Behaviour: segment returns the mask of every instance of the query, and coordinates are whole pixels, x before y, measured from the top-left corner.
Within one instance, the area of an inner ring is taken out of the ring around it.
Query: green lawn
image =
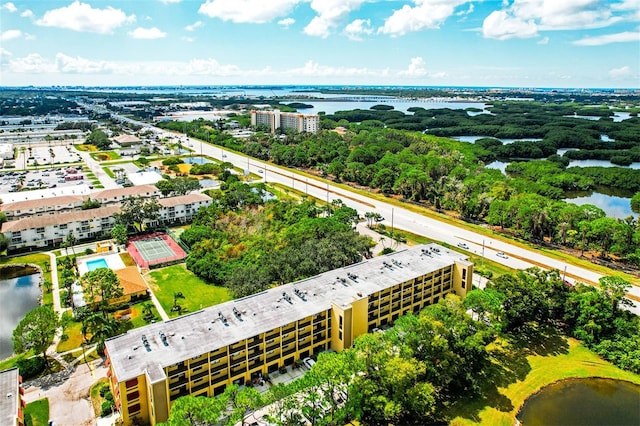
[[[482,389],[481,396],[471,400],[462,401],[451,406],[447,416],[453,420],[449,423],[454,426],[469,425],[513,426],[518,411],[528,397],[543,387],[560,380],[571,378],[598,377],[620,379],[640,384],[640,375],[627,372],[602,359],[574,339],[563,337],[551,329],[526,341],[516,342],[500,340],[492,346],[493,363],[489,373],[486,386]]]
[[[68,337],[66,341],[61,341],[56,348],[57,352],[65,352],[69,350],[74,349],[81,347],[83,340],[82,334],[81,332],[82,324],[73,320],[69,320],[64,330],[64,334]]]
[[[49,402],[47,398],[42,398],[44,399],[37,400],[26,405],[24,413],[24,420],[26,426],[45,426],[48,424],[49,416]]]
[[[186,299],[178,299],[178,303],[183,307],[183,313],[194,312],[203,308],[231,300],[232,298],[227,288],[210,285],[206,283],[187,270],[184,264],[180,264],[152,271],[148,275],[148,280],[153,291],[168,315],[172,317],[177,316],[178,312],[172,312],[173,300],[174,293],[182,292]]]

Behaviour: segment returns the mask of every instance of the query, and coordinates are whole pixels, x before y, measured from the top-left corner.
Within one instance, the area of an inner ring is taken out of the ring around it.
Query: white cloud
[[[237,23],[264,23],[269,22],[276,18],[288,15],[298,3],[304,0],[206,0],[200,7],[198,12],[207,16]]]
[[[412,57],[409,65],[407,69],[398,72],[398,75],[406,76],[411,77],[422,77],[427,75],[426,64],[422,57]]]
[[[317,77],[342,77],[365,76],[375,75],[380,74],[366,68],[344,67],[334,67],[322,65],[310,60],[305,63],[303,67],[287,70],[282,73],[285,75],[294,76]]]
[[[10,30],[8,30],[1,33],[0,34],[0,41],[6,41],[19,38],[23,35],[22,31],[14,29]]]
[[[10,60],[8,67],[11,72],[19,74],[35,74],[56,72],[56,67],[55,63],[45,59],[41,55],[33,53],[21,58],[17,58]]]
[[[365,0],[312,0],[310,6],[318,15],[314,17],[304,29],[304,31],[307,35],[325,38],[329,36],[331,32],[342,20],[346,18],[351,11],[358,9]]]
[[[625,19],[619,14],[613,13],[617,10],[627,10],[627,5],[620,9],[620,3],[605,2],[592,0],[514,0],[511,4],[503,2],[503,9],[494,11],[485,18],[482,29],[484,37],[502,40],[514,38],[527,38],[537,35],[539,31],[572,30],[603,28]],[[618,5],[617,9],[613,6]]]
[[[574,45],[589,46],[597,46],[604,45],[612,43],[629,42],[640,42],[640,31],[629,31],[625,32],[599,36],[593,37],[587,37],[573,42]]]
[[[145,39],[147,40],[164,38],[167,34],[156,27],[146,28],[139,27],[128,33],[132,38],[137,39]]]
[[[283,20],[278,21],[278,25],[279,25],[287,29],[292,25],[295,23],[295,19],[288,17],[290,18],[281,19]]]
[[[345,27],[344,31],[347,36],[352,40],[358,41],[362,40],[362,35],[370,35],[373,33],[373,29],[371,28],[371,24],[369,19],[365,20],[361,19],[356,19]]]
[[[176,4],[181,2],[183,0],[161,0],[159,1],[165,4]]]
[[[64,73],[85,74],[107,73],[111,73],[113,69],[113,65],[106,61],[92,61],[85,58],[69,56],[59,52],[56,56],[55,61],[57,71]]]
[[[14,4],[15,3],[10,2],[6,2],[8,3],[5,3],[0,6],[0,10],[5,10],[9,12],[10,13],[14,13],[18,10]]]
[[[608,73],[609,77],[616,79],[619,78],[623,78],[629,76],[631,73],[631,68],[628,66],[622,66],[624,67],[610,69]]]
[[[196,39],[192,37],[183,36],[182,38],[181,36],[181,40],[185,42],[191,43],[195,42]]]
[[[8,64],[9,61],[12,55],[12,53],[5,49],[1,47],[0,48],[0,65]]]
[[[475,8],[473,3],[470,3],[468,9],[466,10],[462,10],[456,13],[456,16],[463,16],[468,15],[474,12]]]
[[[537,44],[542,45],[547,45],[549,42],[549,37],[545,37],[543,38],[537,42]]]
[[[383,26],[378,29],[378,33],[388,34],[392,36],[396,36],[403,35],[409,32],[420,31],[426,29],[436,29],[455,13],[455,8],[464,4],[469,3],[469,0],[413,0],[415,6],[404,5],[401,9],[395,10],[392,15],[387,18]]]
[[[538,36],[537,26],[533,20],[524,20],[511,15],[504,11],[494,11],[484,20],[482,29],[484,37],[489,38],[494,38],[500,40],[506,40],[512,38],[528,38]]]
[[[198,21],[190,25],[185,26],[184,29],[187,31],[191,31],[189,32],[195,31],[195,30],[203,25],[203,23],[202,21]]]
[[[130,23],[135,21],[135,15],[126,15],[122,10],[114,8],[110,6],[104,9],[93,8],[91,5],[76,0],[68,6],[50,10],[46,12],[42,18],[36,21],[36,25],[61,28],[82,32],[90,32],[102,34],[110,34],[117,28],[126,23]]]
[[[20,16],[26,18],[33,18],[34,16],[33,12],[29,9],[27,9],[21,13]]]

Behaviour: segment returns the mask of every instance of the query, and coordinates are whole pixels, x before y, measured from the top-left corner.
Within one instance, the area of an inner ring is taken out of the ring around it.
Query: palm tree
[[[143,318],[148,321],[154,318],[153,309],[152,311],[153,306],[151,302],[147,302],[143,303],[142,308]]]
[[[178,299],[185,299],[185,297],[182,292],[174,292],[173,299],[173,305],[171,310],[181,312],[182,308],[178,303]]]
[[[66,238],[66,243],[71,247],[73,256],[74,258],[75,256],[74,246],[77,240],[74,234],[72,232],[68,234]]]

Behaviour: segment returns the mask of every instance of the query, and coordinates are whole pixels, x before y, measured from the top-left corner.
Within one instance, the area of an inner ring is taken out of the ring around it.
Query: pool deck
[[[113,270],[117,270],[125,268],[125,265],[118,253],[112,253],[106,254],[100,253],[80,258],[77,260],[78,264],[78,270],[81,276],[90,270],[87,266],[87,262],[94,260],[101,259],[105,260],[109,269]]]

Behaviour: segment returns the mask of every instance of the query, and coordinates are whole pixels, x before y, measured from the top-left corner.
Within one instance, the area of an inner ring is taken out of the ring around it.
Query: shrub
[[[168,166],[182,164],[183,162],[183,160],[177,157],[169,157],[171,158],[164,159],[162,162],[163,165]]]
[[[108,385],[106,385],[102,387],[99,392],[100,396],[104,398],[107,393],[110,393],[110,390]]]
[[[17,362],[17,365],[19,369],[19,374],[26,380],[37,376],[45,370],[45,361],[43,357],[37,356],[39,357],[35,357],[27,359],[22,359]]]
[[[104,417],[109,415],[112,414],[113,410],[113,405],[112,403],[108,401],[104,401],[101,406],[101,417]]]
[[[86,248],[85,250],[85,254],[88,255],[90,255],[94,253],[94,251],[90,248]]]

